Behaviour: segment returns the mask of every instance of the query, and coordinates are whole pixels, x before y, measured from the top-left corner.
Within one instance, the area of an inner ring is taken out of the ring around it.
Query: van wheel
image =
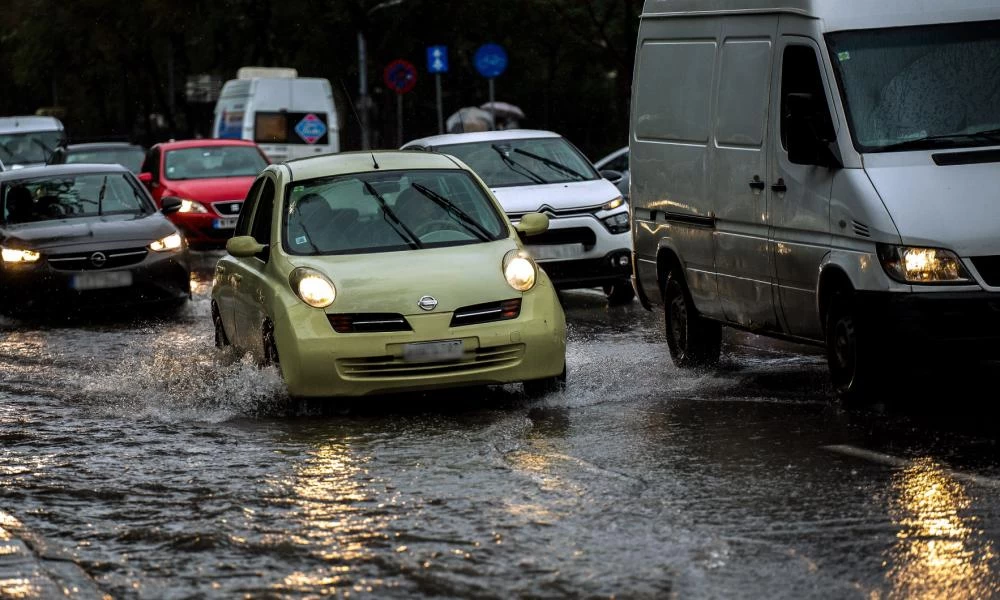
[[[857,317],[850,296],[843,292],[838,292],[831,300],[826,323],[826,336],[828,363],[835,395],[847,405],[860,406],[872,403],[875,399],[876,383],[874,357],[871,341],[867,337],[863,326]]]
[[[280,363],[279,357],[274,334],[274,328],[272,322],[268,321],[264,323],[262,343],[263,347],[263,357],[261,363],[262,367],[274,366],[279,367]]]
[[[616,306],[625,305],[631,303],[635,297],[635,292],[630,279],[621,279],[603,286],[603,290],[607,297],[609,306]]]
[[[699,315],[691,300],[687,287],[673,270],[668,275],[665,287],[665,324],[667,343],[673,361],[677,367],[695,367],[717,364],[721,353],[721,324],[705,319]]]
[[[211,306],[211,310],[214,327],[214,340],[216,348],[222,349],[230,344],[230,343],[226,335],[222,321],[220,312],[216,303],[214,301]]]

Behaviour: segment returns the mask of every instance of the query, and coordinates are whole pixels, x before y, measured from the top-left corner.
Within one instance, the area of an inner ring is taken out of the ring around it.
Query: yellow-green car
[[[523,250],[518,235],[534,235],[548,228],[547,216],[529,213],[514,228],[485,184],[464,163],[443,154],[392,151],[348,153],[288,161],[266,168],[251,187],[225,257],[216,266],[211,305],[217,344],[253,354],[263,364],[278,364],[292,398],[335,397],[424,390],[443,387],[524,382],[525,392],[532,395],[559,388],[565,380],[565,317],[549,278]]]

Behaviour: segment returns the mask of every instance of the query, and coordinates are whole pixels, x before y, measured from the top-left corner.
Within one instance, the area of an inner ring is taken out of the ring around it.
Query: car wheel
[[[833,297],[827,314],[826,333],[827,356],[833,389],[838,398],[846,404],[859,406],[869,404],[873,401],[876,384],[875,367],[871,343],[867,338],[864,327],[858,318],[852,302],[848,294],[841,292]]]
[[[212,317],[215,331],[214,332],[214,336],[215,346],[221,349],[231,344],[226,336],[220,312],[216,303],[213,301],[211,308]]]
[[[673,361],[677,367],[694,367],[711,365],[718,362],[721,352],[721,325],[700,316],[693,304],[687,288],[682,279],[672,271],[668,276],[665,287],[665,324],[667,343]]]
[[[263,352],[262,367],[274,366],[279,366],[280,362],[274,334],[274,328],[272,323],[269,321],[264,324],[262,342]]]
[[[566,369],[565,366],[561,374],[555,376],[542,379],[523,382],[524,395],[529,398],[539,398],[549,394],[558,392],[564,390],[566,385]]]
[[[630,279],[622,279],[606,285],[602,288],[607,297],[609,305],[614,306],[624,305],[632,302],[635,297],[635,292]]]

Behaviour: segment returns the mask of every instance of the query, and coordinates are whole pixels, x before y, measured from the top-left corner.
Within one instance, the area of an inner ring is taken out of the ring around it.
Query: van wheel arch
[[[657,255],[657,282],[662,299],[665,293],[665,288],[668,276],[672,271],[676,273],[686,285],[682,266],[679,258],[674,251],[668,248],[661,248]]]
[[[832,266],[824,269],[820,277],[817,297],[820,322],[826,335],[827,318],[832,301],[835,296],[839,294],[844,294],[853,295],[855,289],[847,274],[839,267]]]

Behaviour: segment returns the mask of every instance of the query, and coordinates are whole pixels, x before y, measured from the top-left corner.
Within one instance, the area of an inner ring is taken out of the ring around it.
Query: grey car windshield
[[[60,131],[38,131],[24,133],[0,134],[0,159],[5,165],[46,163],[54,149],[61,143],[63,135]]]
[[[978,146],[1000,144],[997,132],[1000,127],[1000,21],[851,31],[828,34],[827,41],[843,94],[856,148],[862,152]]]
[[[455,156],[471,167],[491,188],[599,179],[599,176],[585,157],[562,137],[546,138],[512,139],[437,146],[434,150]]]
[[[311,255],[393,251],[462,245],[498,240],[509,235],[508,225],[479,183],[464,170],[419,170],[356,174],[312,180],[290,186],[286,206],[283,245],[290,254]]]
[[[138,186],[124,172],[110,172],[42,177],[5,183],[0,191],[2,198],[2,214],[5,224],[18,224],[88,217],[153,213],[153,209]]]

